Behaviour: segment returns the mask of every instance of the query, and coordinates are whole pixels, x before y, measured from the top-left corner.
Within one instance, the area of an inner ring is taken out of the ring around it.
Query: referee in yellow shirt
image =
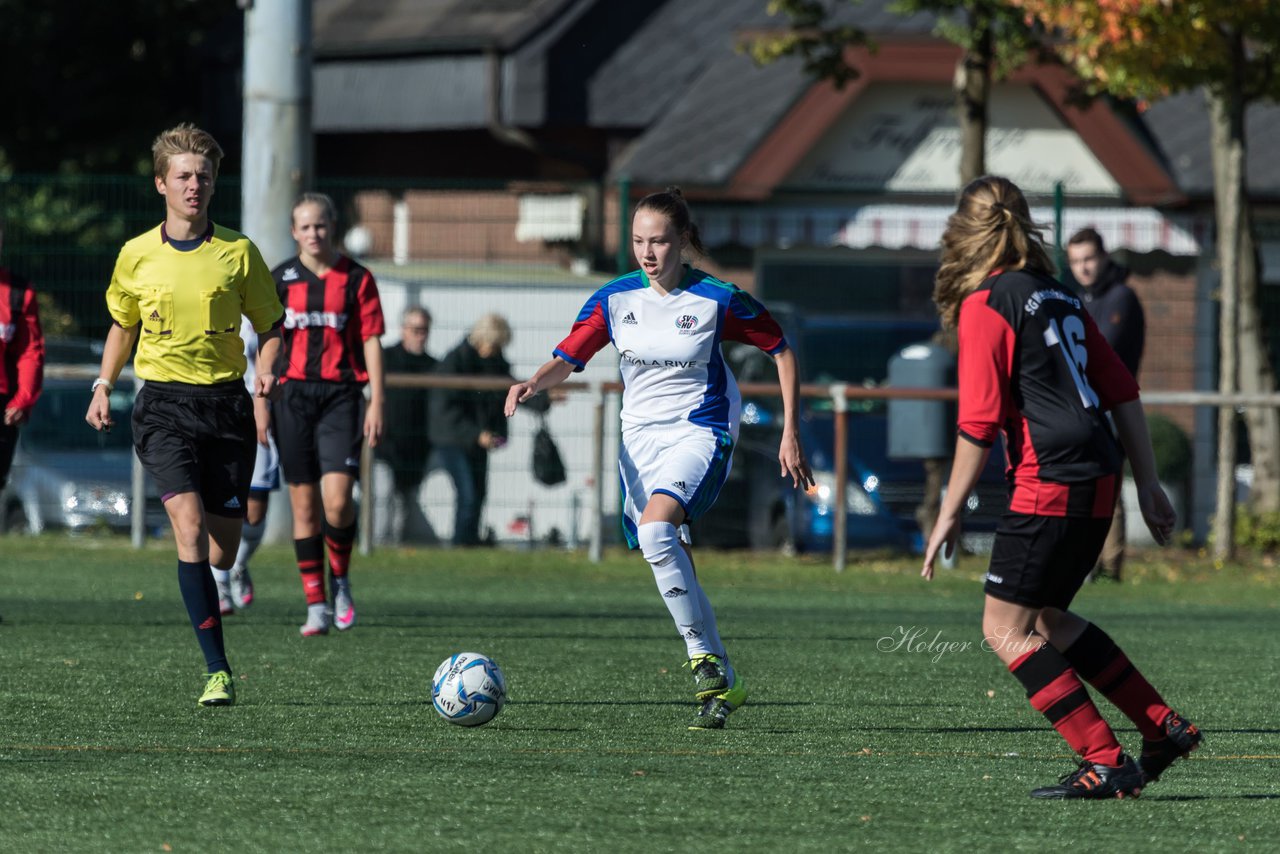
[[[215,577],[226,578],[237,552],[256,452],[256,431],[251,400],[242,379],[247,363],[240,333],[242,313],[251,322],[259,340],[255,394],[260,398],[273,394],[283,312],[270,271],[253,243],[241,234],[211,223],[207,214],[223,152],[211,135],[187,123],[161,133],[152,146],[156,190],[166,199],[164,223],[127,242],[120,252],[105,299],[113,322],[106,339],[100,375],[94,382],[86,420],[96,430],[112,428],[109,396],[136,343],[135,374],[145,382],[136,399],[132,420],[135,448],[146,471],[156,481],[176,538],[179,586],[210,674],[198,703],[208,706],[234,704],[235,691],[224,647]]]

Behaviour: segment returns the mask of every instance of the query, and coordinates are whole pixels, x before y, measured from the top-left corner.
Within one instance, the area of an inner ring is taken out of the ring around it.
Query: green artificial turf
[[[1193,554],[1175,563],[1167,552],[1133,562],[1126,583],[1089,585],[1076,608],[1104,626],[1174,705],[1206,730],[1206,746],[1133,801],[1042,803],[1026,796],[1075,766],[1064,743],[1029,706],[1018,684],[979,643],[981,561],[973,559],[929,585],[917,578],[915,558],[856,559],[838,576],[823,560],[702,553],[699,567],[736,665],[749,681],[751,699],[722,732],[687,732],[694,706],[682,648],[641,558],[616,552],[596,566],[580,554],[550,551],[384,551],[354,558],[353,585],[360,621],[352,632],[303,640],[301,590],[288,548],[267,547],[255,561],[256,603],[225,622],[240,701],[232,708],[198,708],[204,668],[177,591],[173,546],[157,542],[138,552],[111,538],[0,538],[0,848],[24,851],[237,851],[442,850],[625,851],[734,850],[1049,851],[1080,845],[1095,850],[1280,850],[1280,746],[1277,570],[1260,565],[1214,570]],[[444,723],[429,705],[429,680],[440,660],[464,649],[491,654],[506,672],[511,702],[490,725],[469,730]],[[1129,750],[1141,741],[1134,727],[1102,704]]]

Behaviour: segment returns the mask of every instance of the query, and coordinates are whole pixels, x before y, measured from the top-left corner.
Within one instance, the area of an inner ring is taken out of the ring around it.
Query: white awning
[[[731,243],[751,247],[786,247],[795,245],[937,250],[952,207],[883,204],[857,207],[721,208],[701,206],[693,211],[704,243],[712,247]],[[1207,218],[1166,214],[1152,208],[1068,207],[1063,212],[1064,239],[1083,227],[1092,227],[1100,233],[1109,251],[1123,249],[1141,253],[1159,250],[1176,255],[1198,255],[1211,238],[1211,221]],[[1055,244],[1053,208],[1037,207],[1032,209],[1033,220],[1045,226],[1046,242]]]
[[[576,194],[555,195],[524,195],[519,198],[519,215],[515,234],[517,242],[546,241],[576,241],[582,238],[585,203],[583,198]]]

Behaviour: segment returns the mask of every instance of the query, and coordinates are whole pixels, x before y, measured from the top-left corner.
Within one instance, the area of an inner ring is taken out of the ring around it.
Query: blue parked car
[[[819,488],[810,496],[779,477],[780,399],[744,397],[742,424],[732,472],[714,508],[695,525],[695,543],[726,548],[780,549],[788,552],[829,551],[833,545],[835,514],[834,416],[830,400],[807,398],[803,402],[800,426],[802,440]],[[851,548],[888,548],[920,553],[924,543],[914,515],[924,494],[925,472],[920,460],[888,458],[888,408],[883,400],[849,400],[846,505],[848,509],[846,539]],[[775,310],[800,358],[803,383],[844,382],[854,386],[883,386],[890,359],[905,347],[930,339],[939,329],[934,321],[860,316],[797,316]],[[970,551],[985,550],[1005,505],[1007,492],[1002,447],[996,446],[978,487],[967,503],[963,544]],[[740,383],[777,381],[772,359],[751,347],[726,345],[726,354]]]

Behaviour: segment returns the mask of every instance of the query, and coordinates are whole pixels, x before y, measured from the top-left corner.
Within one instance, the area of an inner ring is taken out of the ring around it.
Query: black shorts
[[[0,490],[5,486],[16,449],[19,428],[15,425],[4,425],[3,420],[3,415],[6,407],[11,399],[11,395],[0,395]]]
[[[236,380],[208,386],[147,381],[137,395],[132,416],[132,427],[136,451],[145,470],[156,482],[163,501],[178,493],[195,492],[200,496],[206,513],[233,518],[244,515],[256,452],[256,433],[251,400],[242,381]]]
[[[272,407],[273,430],[280,455],[281,470],[286,484],[317,483],[325,473],[344,473],[356,478],[359,474],[365,400],[362,386],[354,383],[315,382],[291,380],[282,385],[281,399]]]
[[[8,476],[16,449],[19,428],[15,425],[3,425],[2,418],[4,409],[0,404],[0,488],[4,487],[7,482]]]
[[[1094,568],[1111,524],[1111,518],[1055,517],[1005,513],[997,528],[984,590],[987,594],[1002,600],[1035,607],[1050,607],[1066,610],[1087,576]]]

